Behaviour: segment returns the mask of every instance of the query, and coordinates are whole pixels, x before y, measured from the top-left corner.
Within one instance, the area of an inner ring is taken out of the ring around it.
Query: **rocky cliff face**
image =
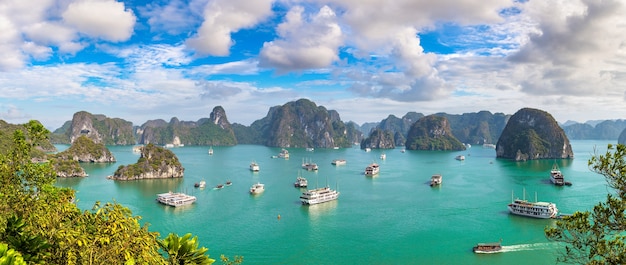
[[[502,113],[497,113],[493,114],[488,111],[480,111],[476,113],[464,113],[460,115],[440,113],[436,114],[438,116],[442,116],[447,118],[450,124],[451,130],[455,137],[461,142],[480,145],[487,143],[496,143],[508,121],[511,115],[506,115]]]
[[[152,179],[177,178],[182,178],[184,174],[184,169],[175,154],[171,151],[161,147],[151,144],[142,147],[140,157],[137,162],[137,163],[125,166],[120,166],[110,178],[116,180],[129,180]]]
[[[135,131],[140,139],[139,144],[151,144],[164,145],[168,144],[179,145],[203,145],[228,146],[237,144],[233,129],[227,118],[225,111],[221,106],[216,106],[210,114],[210,118],[203,118],[195,122],[191,121],[181,121],[175,117],[171,119],[169,123],[162,120],[154,120],[146,122]]]
[[[573,158],[573,152],[569,141],[563,130],[552,116],[548,113],[544,111],[530,108],[525,108],[520,110],[510,118],[497,143],[496,150],[496,154],[498,158],[505,158],[520,161],[538,159],[560,159]]]
[[[135,140],[133,132],[133,127],[132,123],[118,118],[109,118],[103,115],[94,115],[88,112],[81,111],[74,114],[74,115],[69,126],[65,125],[61,128],[55,131],[56,136],[51,139],[58,139],[62,143],[72,143],[81,136],[85,136],[97,143],[102,143],[106,145],[128,145],[135,144]]]
[[[408,133],[406,144],[406,149],[413,150],[465,150],[465,146],[452,134],[448,120],[444,117],[431,115],[422,118],[412,125]]]
[[[369,148],[374,149],[391,149],[395,148],[394,137],[393,133],[388,130],[383,130],[379,128],[374,128],[371,133],[369,137],[365,139],[361,142],[361,149]]]
[[[238,135],[254,144],[261,144],[269,146],[282,147],[297,147],[301,148],[310,147],[319,148],[346,147],[350,147],[352,144],[350,137],[354,137],[356,132],[354,126],[347,126],[340,120],[339,115],[336,111],[328,110],[321,106],[317,106],[312,102],[306,99],[301,99],[294,102],[285,103],[285,105],[272,107],[269,111],[265,118],[254,122],[248,130],[242,126],[238,126]]]
[[[398,146],[404,146],[406,142],[406,136],[412,125],[425,115],[414,112],[409,112],[401,118],[399,118],[393,115],[389,115],[386,119],[382,120],[376,127],[389,132],[393,135],[394,144]]]

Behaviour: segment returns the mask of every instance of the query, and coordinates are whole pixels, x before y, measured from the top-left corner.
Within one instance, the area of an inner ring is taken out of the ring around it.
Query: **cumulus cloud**
[[[215,0],[208,2],[204,10],[204,21],[195,36],[187,40],[186,44],[199,55],[204,55],[225,56],[229,55],[231,46],[235,43],[231,37],[231,33],[236,32],[241,29],[252,27],[261,21],[267,18],[272,13],[271,8],[272,0],[257,0],[253,1],[243,0]]]
[[[150,26],[152,32],[156,32],[158,33],[165,32],[169,34],[174,35],[181,33],[193,26],[200,23],[201,15],[194,12],[197,4],[193,4],[201,1],[193,1],[189,4],[182,0],[172,0],[163,5],[158,5],[158,3],[149,3],[144,7],[139,8],[142,15],[149,18],[147,22]],[[206,1],[202,1],[202,5],[206,5]]]
[[[75,28],[79,31],[92,37],[99,38],[109,41],[116,42],[128,40],[131,36],[133,32],[133,28],[135,24],[136,18],[132,10],[125,8],[124,3],[118,2],[114,0],[86,0],[75,2],[70,4],[62,15],[64,21]]]
[[[566,93],[571,95],[586,96],[584,95],[614,93],[615,88],[624,81],[623,61],[626,57],[626,39],[623,33],[626,26],[626,19],[623,15],[626,11],[624,2],[615,0],[602,1],[592,0],[562,1],[548,4],[541,1],[529,1],[523,6],[524,14],[531,20],[536,22],[534,31],[529,32],[527,41],[518,52],[509,57],[510,61],[516,64],[516,71],[524,73],[525,77],[519,81],[526,93],[552,95]],[[559,9],[554,9],[554,4],[560,5]]]
[[[272,67],[278,69],[279,72],[296,71],[307,69],[326,67],[339,59],[338,54],[338,48],[343,42],[341,29],[337,22],[337,17],[331,8],[327,6],[323,6],[318,13],[308,18],[304,16],[304,8],[300,6],[296,6],[289,11],[286,16],[286,20],[278,26],[277,31],[279,39],[271,42],[265,42],[260,54],[260,65],[264,67]]]

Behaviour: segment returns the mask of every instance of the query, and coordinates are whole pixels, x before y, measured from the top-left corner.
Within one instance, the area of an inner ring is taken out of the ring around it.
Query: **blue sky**
[[[559,122],[626,118],[626,33],[625,4],[618,0],[557,0],[553,1],[461,0],[420,1],[412,0],[278,0],[157,0],[0,0],[0,91],[0,118],[10,123],[23,123],[35,118],[52,130],[58,128],[76,112],[83,111],[129,120],[137,125],[154,119],[194,121],[208,116],[215,106],[223,106],[230,122],[247,125],[265,116],[270,107],[305,98],[338,112],[343,120],[361,123],[379,121],[392,114],[400,117],[410,111],[431,114],[439,112],[459,114],[484,110],[513,114],[525,106],[549,111]]]

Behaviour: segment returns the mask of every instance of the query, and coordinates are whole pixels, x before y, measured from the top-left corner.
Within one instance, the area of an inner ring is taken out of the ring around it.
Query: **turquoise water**
[[[590,210],[597,203],[604,200],[608,191],[603,177],[589,171],[586,163],[596,149],[601,153],[606,151],[607,141],[571,141],[576,157],[572,160],[556,160],[566,179],[574,184],[569,187],[558,187],[549,184],[549,172],[555,161],[515,162],[495,159],[495,150],[476,146],[464,151],[448,152],[384,150],[363,151],[357,148],[339,149],[317,149],[310,153],[302,149],[290,149],[290,159],[270,158],[280,152],[280,148],[251,145],[240,145],[232,147],[213,147],[214,155],[208,156],[208,147],[172,148],[185,168],[185,178],[177,180],[150,180],[119,182],[105,179],[120,166],[136,162],[139,156],[132,152],[132,146],[113,146],[109,147],[119,162],[108,165],[83,164],[90,177],[79,179],[59,179],[58,185],[77,189],[79,208],[90,209],[96,201],[115,201],[128,207],[164,237],[171,231],[180,235],[190,232],[198,236],[202,245],[208,247],[211,257],[243,255],[245,264],[553,264],[559,246],[545,239],[543,229],[555,221],[509,215],[506,206],[511,200],[512,193],[521,198],[525,189],[527,199],[534,200],[536,192],[539,201],[555,202],[561,213],[572,213],[578,210]],[[298,198],[302,190],[292,187],[304,159],[319,164],[318,172],[301,172],[309,181],[309,188],[328,184],[342,193],[337,201],[311,206],[302,206]],[[194,205],[176,208],[163,206],[155,201],[156,194],[169,191],[180,191],[195,195],[198,199]],[[493,242],[502,239],[504,253],[476,255],[470,250],[477,242]],[[375,161],[380,164],[381,173],[373,178],[364,176],[363,171],[368,164]],[[262,195],[252,196],[247,191],[257,181],[264,183],[267,190]],[[443,174],[443,184],[433,189],[428,185],[431,174]],[[261,172],[253,173],[247,168],[252,160],[259,163]],[[348,160],[345,166],[332,166],[331,160],[341,158]],[[200,190],[192,186],[201,179],[207,181],[207,188]],[[231,180],[233,185],[216,191],[213,186]],[[466,161],[458,161],[453,158],[460,154],[465,155]],[[386,160],[378,158],[384,151]]]

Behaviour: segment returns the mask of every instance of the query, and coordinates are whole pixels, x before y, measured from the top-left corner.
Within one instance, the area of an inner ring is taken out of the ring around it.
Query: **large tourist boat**
[[[157,194],[157,201],[163,204],[175,207],[187,205],[194,203],[196,201],[196,197],[182,193],[177,193],[169,192],[167,193]]]
[[[250,193],[254,195],[259,194],[263,192],[264,192],[264,184],[258,183],[254,184],[253,184],[250,189]]]
[[[249,167],[251,171],[256,172],[260,170],[260,168],[258,164],[258,162],[257,164],[254,160],[253,163],[252,161]]]
[[[326,202],[331,201],[338,199],[340,193],[338,191],[330,189],[331,188],[327,186],[320,188],[304,191],[300,197],[300,201],[305,205],[312,205]]]
[[[536,218],[541,218],[545,219],[550,218],[557,218],[558,210],[555,204],[550,202],[538,202],[535,197],[535,202],[530,202],[525,199],[520,199],[518,198],[513,200],[508,206],[510,213],[518,215]],[[525,190],[524,193],[525,196]],[[512,196],[513,199],[513,193]]]
[[[478,254],[495,253],[500,252],[502,249],[501,240],[500,242],[486,243],[479,243],[475,246],[473,248],[473,252]]]
[[[442,175],[440,174],[435,174],[431,176],[430,187],[431,185],[431,187],[439,185],[442,183]]]
[[[570,186],[571,184],[571,182],[566,182],[564,179],[564,177],[557,164],[554,164],[550,172],[550,180],[554,185],[561,186],[565,185]]]
[[[365,170],[364,174],[367,176],[374,176],[378,174],[379,174],[380,169],[378,164],[377,163],[373,163],[369,165],[365,168]]]

